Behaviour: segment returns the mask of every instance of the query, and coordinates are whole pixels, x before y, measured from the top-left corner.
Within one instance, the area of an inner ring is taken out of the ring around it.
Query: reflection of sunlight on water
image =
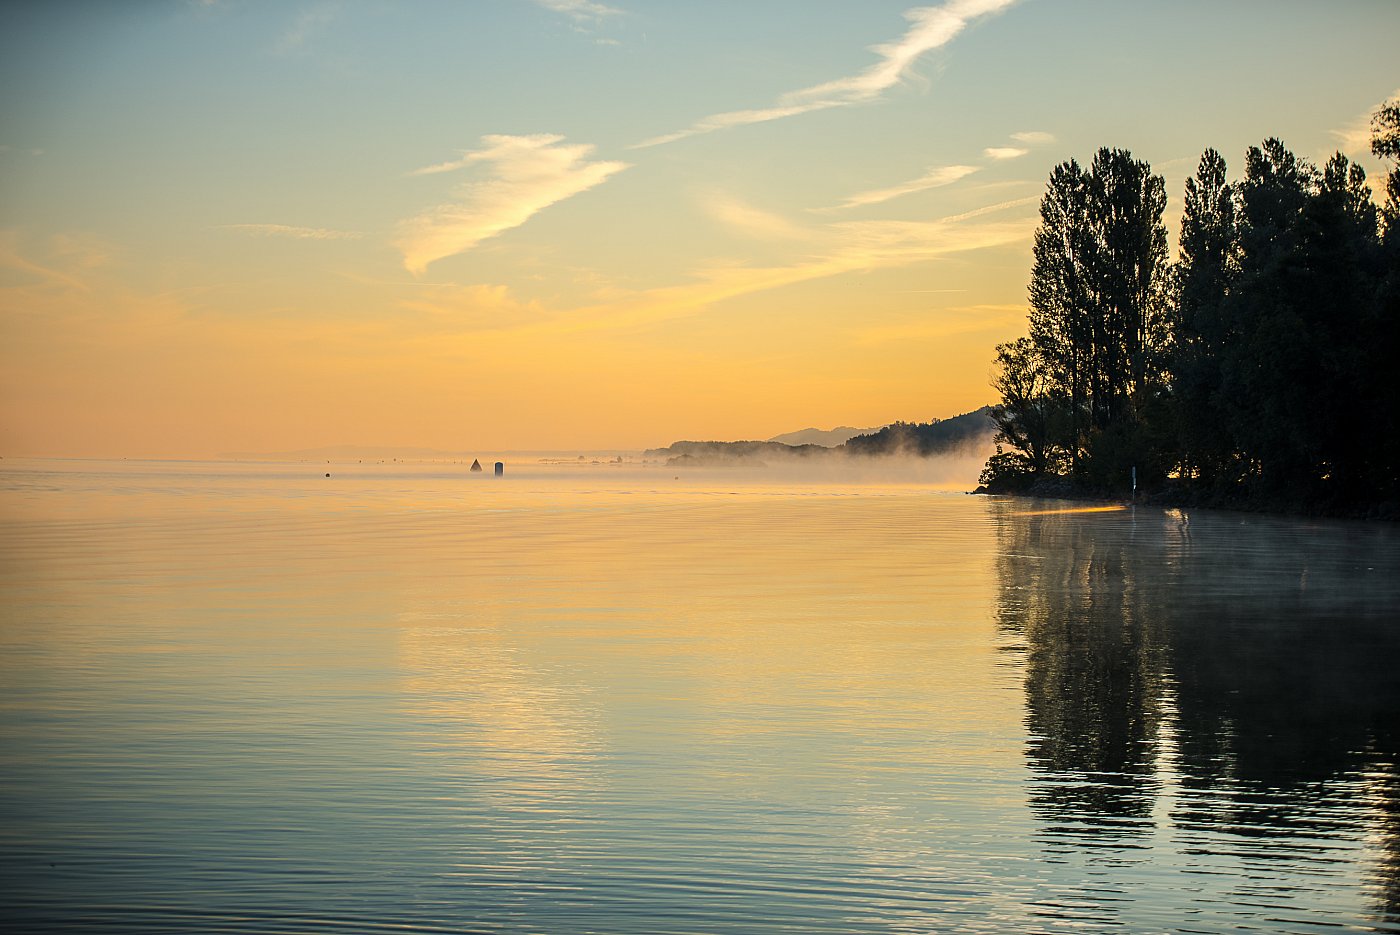
[[[430,770],[477,781],[487,801],[562,812],[568,801],[593,786],[588,768],[597,756],[599,741],[591,707],[582,693],[526,663],[527,654],[509,643],[498,625],[476,626],[465,620],[423,620],[401,615],[399,664],[404,671],[403,696],[406,711],[423,725],[414,739],[421,754],[433,760]]]
[[[1129,508],[1124,504],[1112,504],[1088,507],[1077,507],[1069,508],[1010,512],[1006,515],[1019,517],[1030,516],[1100,513],[1121,511]]]
[[[75,465],[0,468],[0,768],[0,807],[13,818],[0,845],[0,870],[30,920],[111,920],[137,931],[281,928],[418,931],[803,932],[1163,930],[1188,922],[1193,930],[1386,924],[1400,917],[1364,908],[1371,891],[1398,907],[1394,711],[1397,542],[1385,527],[953,496],[892,472],[880,479],[776,470],[507,464],[506,477],[468,476],[463,465]]]

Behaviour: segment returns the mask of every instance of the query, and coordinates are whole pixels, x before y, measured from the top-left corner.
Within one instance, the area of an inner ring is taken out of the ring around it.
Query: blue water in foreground
[[[12,931],[692,933],[1400,931],[1400,531],[1393,526],[1144,509],[1071,511],[1073,504],[972,497],[915,484],[634,466],[509,464],[505,478],[466,474],[463,466],[7,461],[0,465],[0,915]]]

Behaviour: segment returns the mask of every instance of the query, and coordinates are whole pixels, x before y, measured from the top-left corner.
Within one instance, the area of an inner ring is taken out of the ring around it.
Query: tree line
[[[1394,372],[1400,359],[1400,101],[1391,101],[1373,116],[1372,152],[1392,162],[1378,208],[1361,167],[1339,152],[1317,168],[1272,138],[1246,151],[1243,178],[1231,181],[1222,154],[1208,148],[1186,186],[1177,262],[1169,257],[1164,179],[1125,150],[1101,148],[1087,167],[1071,159],[1052,170],[1040,208],[1040,224],[1034,237],[1027,336],[996,347],[994,386],[1001,398],[993,410],[998,446],[982,477],[989,490],[1006,492],[1044,488],[1048,482],[1100,493],[1170,489],[1191,502],[1323,510],[1394,509],[1400,501],[1400,380]]]
[[[909,454],[928,457],[951,453],[964,446],[986,442],[990,429],[991,406],[945,419],[935,419],[928,423],[895,422],[872,433],[852,437],[843,446],[848,453],[873,456],[880,455]]]

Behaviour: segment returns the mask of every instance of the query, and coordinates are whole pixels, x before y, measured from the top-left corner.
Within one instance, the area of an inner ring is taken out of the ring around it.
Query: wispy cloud
[[[947,44],[977,18],[998,12],[1012,5],[1017,0],[950,0],[941,6],[912,8],[903,15],[912,23],[901,39],[872,48],[880,59],[860,73],[784,94],[773,107],[724,112],[705,117],[683,130],[645,140],[634,148],[660,145],[688,137],[733,127],[770,121],[824,109],[873,101],[908,75],[916,61],[927,52]]]
[[[1018,158],[1027,154],[1029,150],[1025,148],[1015,147],[989,147],[983,150],[984,156],[992,160],[1003,161]]]
[[[1011,134],[1011,139],[1029,145],[1041,145],[1050,143],[1055,141],[1055,136],[1050,133],[1042,131],[1023,131]]]
[[[64,234],[52,235],[35,248],[44,255],[39,259],[32,258],[22,246],[20,232],[13,229],[0,230],[0,270],[8,270],[26,275],[46,284],[80,292],[89,292],[88,275],[93,271],[112,264],[112,251],[103,243],[87,236]]]
[[[902,196],[951,184],[978,171],[978,167],[963,165],[931,167],[926,173],[917,178],[895,186],[858,193],[847,198],[839,207],[850,208],[882,203]]]
[[[357,232],[264,223],[222,224],[223,229],[234,230],[257,236],[270,237],[286,237],[298,239],[323,240],[339,240],[360,239],[363,235]]]
[[[438,259],[466,252],[484,240],[521,225],[546,207],[596,186],[629,165],[614,161],[587,161],[595,147],[588,144],[564,145],[562,135],[540,135],[524,136],[490,135],[483,138],[484,149],[466,153],[460,160],[428,167],[415,174],[449,172],[482,163],[490,168],[489,178],[465,183],[453,192],[451,200],[402,223],[396,244],[403,254],[405,267],[417,275]]]
[[[554,12],[565,15],[577,21],[591,21],[621,14],[622,10],[589,0],[532,0],[538,5]]]
[[[632,148],[645,148],[670,143],[686,138],[728,128],[764,122],[845,105],[851,102],[840,100],[829,100],[720,113],[701,119],[687,129],[651,138],[633,146]]]
[[[764,240],[811,240],[812,230],[800,226],[779,215],[759,209],[731,195],[720,193],[708,196],[703,202],[702,207],[710,216],[732,229],[751,237]]]
[[[428,319],[417,323],[418,332],[439,333],[484,332],[516,328],[542,320],[548,313],[538,302],[519,300],[507,286],[486,284],[461,285],[445,283],[425,283],[413,294],[401,299],[398,303],[401,308],[427,315]]]
[[[1397,88],[1382,101],[1378,101],[1364,113],[1357,116],[1343,128],[1331,130],[1330,134],[1338,141],[1338,146],[1344,153],[1353,158],[1370,155],[1371,129],[1371,120],[1373,115],[1386,101],[1400,99],[1400,88]]]
[[[1028,198],[987,206],[967,213],[931,221],[845,221],[812,228],[805,235],[807,256],[790,264],[760,267],[720,263],[696,271],[691,282],[614,296],[604,304],[575,309],[538,326],[554,332],[587,331],[638,327],[698,313],[713,304],[746,295],[854,272],[890,269],[1024,241],[1032,235],[1035,220],[1030,215],[971,224],[965,221],[1037,202],[1037,198]],[[763,220],[759,229],[773,228],[772,220]],[[737,221],[751,220],[753,215],[739,215]]]
[[[955,223],[991,214],[1039,203],[1041,196],[1028,196],[1022,198],[1009,200],[985,206],[955,215],[943,218],[943,223]]]

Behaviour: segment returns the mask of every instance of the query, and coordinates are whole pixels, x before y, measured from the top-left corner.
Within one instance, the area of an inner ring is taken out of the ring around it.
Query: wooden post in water
[[[494,465],[494,475],[498,477],[503,476],[504,468],[503,462],[497,461]]]

